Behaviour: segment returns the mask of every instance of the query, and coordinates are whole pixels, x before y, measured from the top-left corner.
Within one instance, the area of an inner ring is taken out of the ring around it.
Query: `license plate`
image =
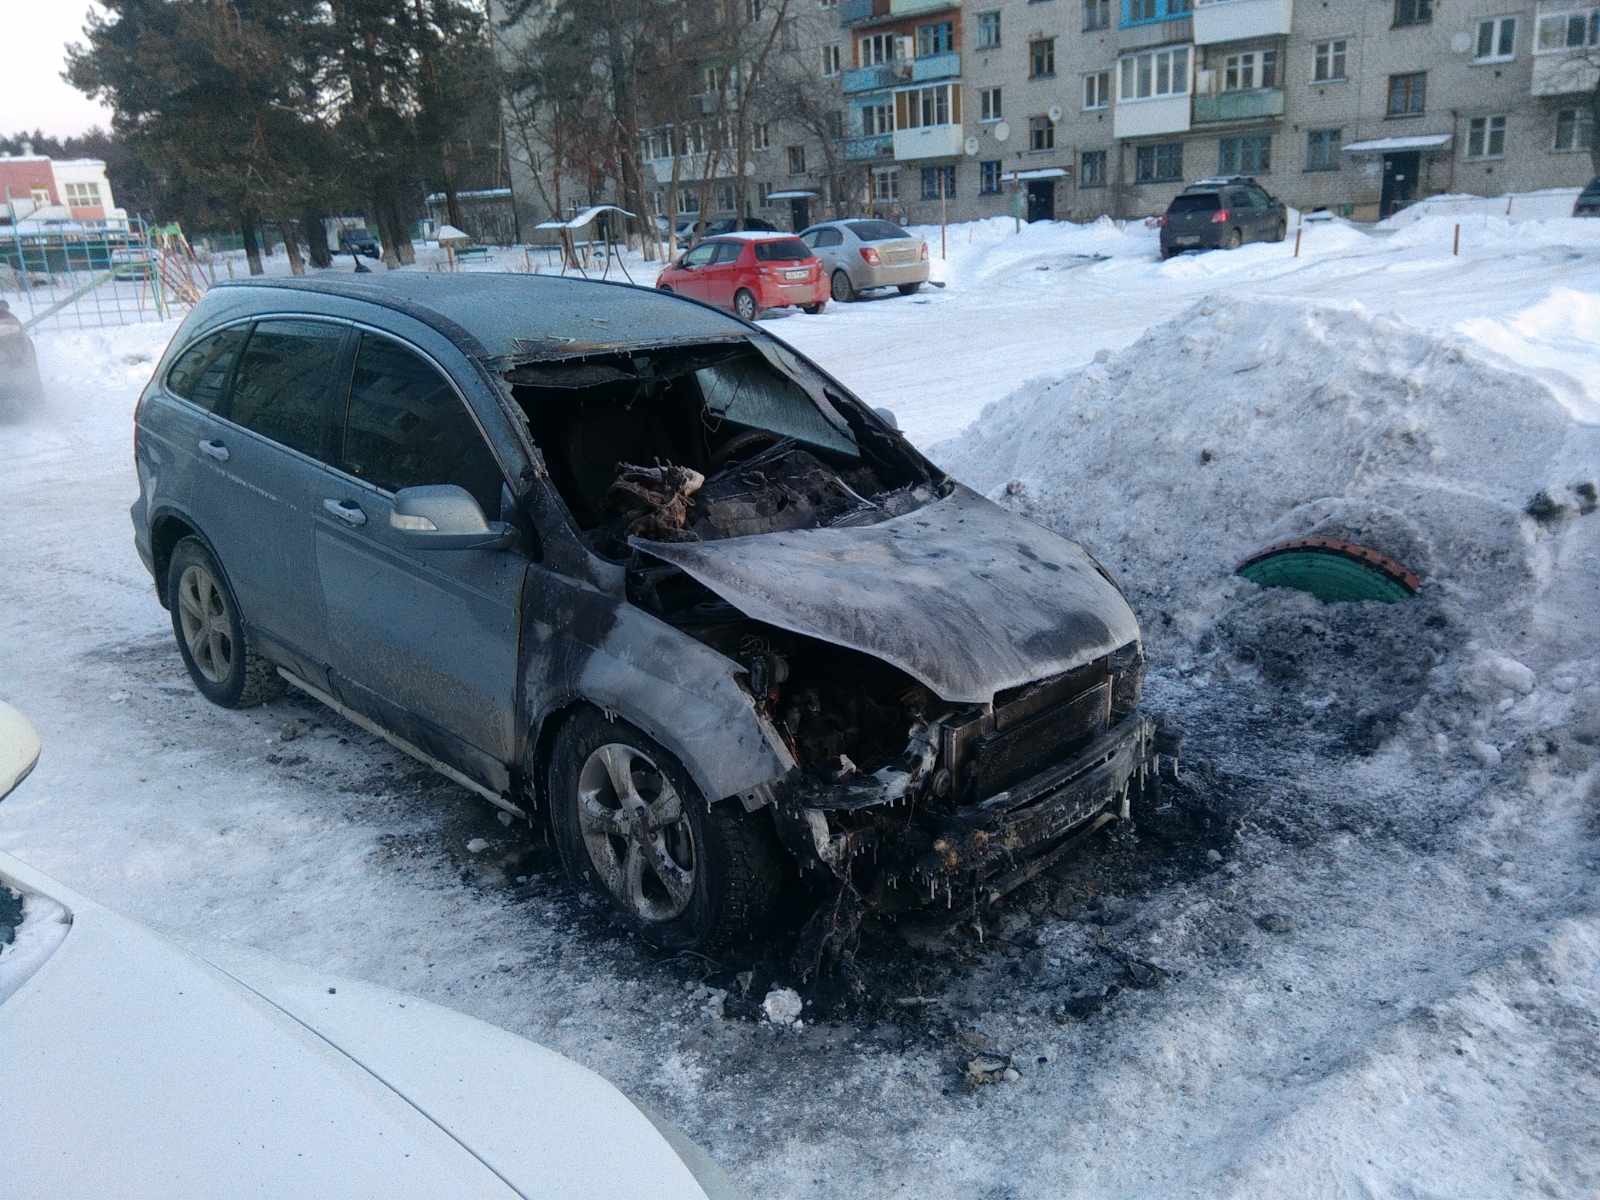
[[[803,269],[798,270],[792,270],[786,271],[786,278],[793,280],[800,280],[805,279],[808,275],[810,271]]]
[[[1188,236],[1184,237],[1179,237],[1175,239],[1176,244],[1181,245],[1197,245],[1200,239],[1196,236]]]

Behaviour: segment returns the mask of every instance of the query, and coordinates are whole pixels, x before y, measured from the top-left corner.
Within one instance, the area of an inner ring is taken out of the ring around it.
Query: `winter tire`
[[[673,290],[671,286],[663,284],[657,286],[659,290],[666,294],[673,294]]]
[[[1277,228],[1274,240],[1277,242],[1282,242],[1286,240],[1287,232],[1287,226],[1286,221],[1281,221]]]
[[[1226,236],[1223,243],[1223,248],[1229,250],[1234,250],[1239,248],[1243,242],[1241,230],[1233,229]]]
[[[830,288],[832,299],[839,303],[850,303],[856,299],[856,291],[846,272],[841,269],[834,272],[831,278]]]
[[[819,315],[826,309],[826,300],[812,304],[802,306],[802,311],[808,315]]]
[[[759,311],[755,298],[749,290],[740,288],[735,294],[733,307],[736,315],[747,321],[753,321],[757,318]]]
[[[709,805],[672,754],[629,723],[584,708],[563,726],[556,737],[548,775],[551,825],[563,863],[575,886],[605,900],[618,922],[660,948],[708,953],[757,931],[770,910],[782,877],[782,856],[766,812],[747,813],[737,802]]]
[[[915,294],[921,290],[923,285],[921,282],[914,282],[905,284],[898,285],[898,289],[901,295],[910,295]]]
[[[243,623],[239,607],[214,556],[198,538],[186,536],[174,547],[167,572],[167,595],[173,628],[181,657],[197,689],[210,701],[227,709],[256,706],[280,694],[284,686],[273,665],[254,651]]]

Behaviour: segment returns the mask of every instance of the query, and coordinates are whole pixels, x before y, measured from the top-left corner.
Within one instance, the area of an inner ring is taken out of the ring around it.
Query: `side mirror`
[[[0,799],[2,799],[27,777],[37,762],[41,751],[40,739],[28,720],[18,710],[0,701]]]
[[[402,544],[415,549],[444,549],[499,548],[510,544],[514,537],[514,529],[505,522],[489,522],[475,498],[463,488],[456,485],[444,484],[405,488],[396,493],[389,520],[390,527]]]

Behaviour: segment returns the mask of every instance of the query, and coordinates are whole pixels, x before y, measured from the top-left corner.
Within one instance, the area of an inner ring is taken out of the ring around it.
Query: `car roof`
[[[1226,186],[1232,185],[1237,186],[1241,185],[1260,186],[1254,176],[1237,175],[1235,176],[1205,178],[1194,182],[1185,187],[1184,192],[1213,190]]]
[[[495,358],[530,357],[592,345],[600,348],[654,341],[685,341],[747,335],[749,329],[730,316],[655,290],[621,283],[553,276],[482,272],[456,273],[394,271],[385,273],[219,283],[212,291],[224,295],[246,287],[272,293],[300,292],[344,298],[391,308],[432,326],[470,354]]]
[[[734,240],[760,241],[795,238],[796,234],[773,230],[747,230],[743,231],[730,231],[713,235],[706,240],[716,241],[723,240],[729,241]]]

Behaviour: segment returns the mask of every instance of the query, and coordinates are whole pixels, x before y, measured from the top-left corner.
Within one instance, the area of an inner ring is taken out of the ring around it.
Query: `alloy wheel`
[[[751,322],[756,318],[758,310],[753,295],[747,291],[742,290],[735,296],[735,311],[740,318]]]
[[[698,863],[692,830],[679,793],[658,766],[640,750],[622,743],[608,743],[594,750],[585,761],[578,778],[578,822],[589,858],[607,891],[627,910],[647,922],[668,922],[684,912],[694,895]]]
[[[181,626],[185,642],[196,669],[211,683],[222,684],[232,672],[234,650],[231,619],[222,590],[209,572],[197,563],[185,568],[180,577],[177,598]]]

